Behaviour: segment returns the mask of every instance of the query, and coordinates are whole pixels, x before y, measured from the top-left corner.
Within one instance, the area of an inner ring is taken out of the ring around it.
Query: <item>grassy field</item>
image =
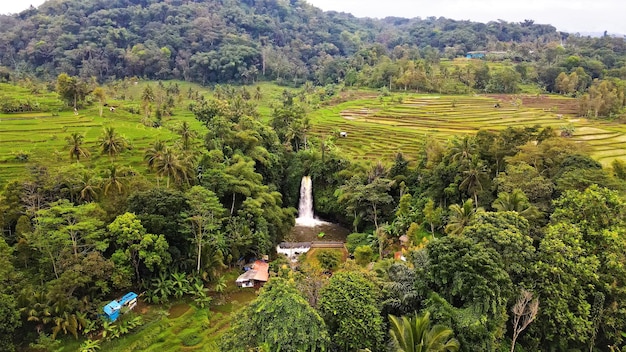
[[[215,297],[210,309],[199,309],[185,302],[178,302],[168,306],[148,306],[144,304],[138,305],[134,312],[142,316],[144,324],[132,332],[119,338],[101,344],[101,351],[132,352],[136,351],[149,352],[180,351],[215,352],[219,351],[219,340],[229,327],[233,316],[255,299],[257,295],[254,289],[245,289],[236,287],[234,282],[239,273],[238,271],[232,271],[227,274],[229,284],[223,298]],[[83,340],[75,340],[70,337],[66,337],[62,345],[56,352],[76,352]]]
[[[606,165],[616,158],[626,157],[626,126],[605,121],[592,121],[576,117],[577,102],[573,99],[555,96],[521,95],[516,96],[498,95],[485,96],[469,95],[444,96],[397,93],[381,98],[376,91],[348,91],[333,99],[332,103],[310,111],[312,134],[322,137],[341,131],[348,132],[347,138],[338,138],[335,144],[351,158],[362,161],[391,160],[396,153],[401,151],[410,159],[415,158],[425,137],[429,136],[444,141],[456,135],[476,133],[480,129],[500,130],[512,126],[518,127],[538,125],[558,128],[571,125],[576,128],[572,140],[588,143],[595,158]],[[118,161],[141,172],[147,172],[143,159],[144,150],[157,139],[173,144],[178,137],[172,130],[183,121],[187,121],[202,137],[204,128],[187,108],[191,100],[185,98],[189,88],[207,96],[211,94],[210,89],[186,82],[165,82],[179,85],[182,98],[173,112],[173,116],[164,117],[161,128],[147,127],[140,122],[142,115],[129,112],[140,107],[138,101],[145,86],[149,83],[155,89],[157,82],[139,82],[119,91],[109,93],[108,104],[118,107],[114,113],[105,108],[101,118],[96,105],[79,111],[77,116],[71,111],[58,111],[61,106],[54,93],[45,93],[0,83],[0,97],[27,101],[49,108],[44,112],[0,114],[0,186],[12,179],[22,178],[28,174],[28,167],[37,163],[54,167],[71,163],[65,138],[74,132],[84,133],[86,145],[92,153],[91,158],[81,161],[86,167],[100,169],[116,161],[100,154],[97,141],[104,127],[113,127],[130,141],[133,149],[118,156]],[[269,121],[273,104],[279,101],[283,88],[269,83],[261,83],[263,98],[259,103],[259,111],[264,121]],[[24,155],[28,156],[28,161],[18,160]],[[253,94],[256,87],[247,87]],[[498,101],[502,108],[493,108]]]
[[[318,135],[325,136],[341,131],[347,132],[347,137],[337,139],[335,145],[356,159],[361,160],[392,160],[395,153],[401,152],[411,159],[419,152],[421,142],[428,136],[444,141],[456,135],[473,134],[481,129],[500,130],[510,127],[541,126],[551,126],[558,131],[560,127],[572,125],[575,129],[572,140],[587,143],[591,146],[592,156],[604,164],[608,164],[615,158],[626,157],[626,127],[618,123],[584,119],[576,117],[577,103],[575,99],[556,96],[523,95],[449,96],[409,94],[397,94],[382,98],[373,94],[361,93],[347,93],[346,102],[312,112],[313,132]],[[499,102],[500,108],[493,107]]]
[[[205,130],[201,123],[197,121],[187,107],[193,101],[186,98],[186,92],[190,88],[206,96],[212,94],[209,88],[185,82],[168,82],[164,84],[177,83],[180,87],[182,99],[173,111],[173,116],[163,117],[163,126],[159,128],[148,127],[141,123],[142,115],[129,112],[140,107],[139,100],[144,87],[149,84],[156,89],[157,82],[140,82],[136,85],[131,85],[123,92],[118,92],[107,100],[108,104],[117,107],[113,113],[105,107],[102,118],[99,114],[97,103],[86,109],[79,109],[77,116],[71,111],[59,111],[63,106],[54,93],[33,93],[24,88],[0,83],[0,98],[8,97],[22,101],[28,100],[51,108],[51,111],[4,114],[0,113],[0,187],[9,180],[25,177],[28,173],[28,167],[37,163],[49,166],[67,165],[71,163],[65,138],[74,132],[85,134],[85,145],[91,152],[91,157],[80,161],[89,168],[97,168],[105,167],[116,161],[100,154],[97,141],[105,127],[114,127],[117,133],[124,136],[130,141],[132,149],[117,157],[126,166],[130,166],[141,172],[146,171],[143,156],[144,151],[158,139],[173,144],[178,137],[172,130],[185,120],[203,137]],[[264,97],[259,103],[259,112],[267,119],[271,113],[271,103],[279,98],[284,88],[271,84],[264,83],[260,86]],[[28,161],[19,160],[22,155],[28,155]],[[247,87],[251,94],[256,87]]]

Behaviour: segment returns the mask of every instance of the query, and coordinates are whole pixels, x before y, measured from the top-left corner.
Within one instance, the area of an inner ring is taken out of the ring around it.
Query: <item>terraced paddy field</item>
[[[68,110],[58,99],[55,93],[33,93],[24,88],[0,83],[0,104],[4,98],[22,101],[31,101],[33,105],[44,104],[50,110],[42,112],[19,112],[7,114],[0,113],[0,188],[9,181],[27,176],[32,165],[41,164],[52,168],[77,162],[70,160],[66,138],[74,131],[85,135],[85,145],[91,153],[91,157],[79,161],[88,168],[101,169],[108,166],[113,162],[120,165],[131,166],[137,171],[148,174],[143,158],[144,151],[158,139],[171,145],[179,138],[172,130],[183,121],[187,121],[198,133],[200,145],[206,130],[187,108],[192,101],[186,98],[186,92],[190,88],[208,97],[213,91],[209,88],[186,82],[165,82],[166,85],[175,83],[179,85],[183,99],[174,110],[172,116],[163,117],[163,126],[159,128],[148,127],[141,123],[142,116],[129,111],[140,109],[140,96],[145,86],[150,84],[154,89],[158,83],[144,81],[133,85],[124,92],[124,99],[108,98],[107,103],[117,108],[114,112],[104,109],[102,118],[99,114],[99,108],[94,105],[88,108],[79,110],[76,116],[73,111],[58,111],[62,109]],[[126,137],[133,148],[113,160],[100,154],[97,141],[105,127],[113,127],[117,133]],[[271,103],[279,100],[284,88],[268,83],[260,83],[263,99],[259,103],[258,111],[267,120],[271,112]],[[250,93],[257,87],[247,87]],[[23,160],[24,154],[29,159]]]
[[[507,95],[473,96],[398,95],[394,97],[376,98],[369,97],[353,100],[313,112],[312,117],[313,132],[321,136],[326,136],[338,130],[347,133],[347,137],[337,139],[334,144],[357,159],[368,160],[391,159],[398,151],[411,159],[415,158],[424,139],[428,136],[444,141],[458,135],[473,134],[482,129],[497,131],[511,127],[550,126],[557,130],[565,126],[573,126],[575,130],[572,139],[577,142],[586,143],[591,147],[593,157],[605,165],[617,158],[626,158],[626,126],[618,123],[584,119],[576,117],[578,105],[575,99],[553,96],[518,96]]]

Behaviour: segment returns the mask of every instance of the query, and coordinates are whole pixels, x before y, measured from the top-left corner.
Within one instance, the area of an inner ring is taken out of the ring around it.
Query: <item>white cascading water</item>
[[[296,220],[296,224],[301,226],[308,227],[314,227],[321,224],[325,222],[315,219],[314,215],[313,206],[312,181],[310,176],[303,176],[301,183],[300,192],[299,210],[298,217]]]

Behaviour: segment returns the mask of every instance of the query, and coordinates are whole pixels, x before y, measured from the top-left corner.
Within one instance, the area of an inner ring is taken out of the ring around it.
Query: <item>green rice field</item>
[[[510,95],[476,96],[449,96],[406,94],[381,98],[374,95],[355,95],[355,99],[311,113],[314,132],[323,136],[342,131],[348,133],[346,138],[337,138],[335,145],[357,159],[366,160],[392,159],[396,152],[401,152],[410,159],[415,158],[420,149],[420,144],[427,136],[444,141],[458,135],[473,134],[482,129],[498,131],[510,127],[551,126],[558,132],[560,127],[571,126],[575,128],[572,140],[588,144],[591,148],[592,156],[604,164],[608,164],[616,158],[626,158],[626,127],[618,123],[580,118],[576,117],[577,103],[575,99],[556,96],[516,96]],[[493,106],[500,104],[499,109]]]

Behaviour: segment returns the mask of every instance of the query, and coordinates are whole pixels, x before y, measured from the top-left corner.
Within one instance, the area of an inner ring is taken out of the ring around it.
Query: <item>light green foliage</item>
[[[431,230],[431,234],[435,234],[435,229],[441,226],[443,222],[443,208],[439,207],[435,207],[434,201],[429,198],[425,206],[423,211],[425,220],[429,223]]]
[[[362,245],[357,247],[354,251],[354,255],[355,261],[358,265],[364,266],[368,264],[372,261],[374,256],[374,252],[371,246],[369,245]]]
[[[459,350],[460,346],[459,342],[453,338],[454,334],[452,330],[442,325],[437,325],[431,326],[430,313],[426,312],[423,316],[418,316],[420,315],[397,317],[389,314],[390,330],[390,335],[392,343],[398,352],[454,352]]]
[[[355,272],[337,272],[330,280],[328,285],[322,291],[319,303],[319,310],[326,323],[333,345],[342,350],[354,350],[365,348],[376,350],[382,346],[383,332],[383,325],[377,303],[378,291],[373,282]]]
[[[330,341],[324,322],[320,316],[288,281],[278,278],[273,278],[263,289],[259,297],[241,312],[231,323],[231,327],[222,340],[221,348],[225,351],[246,351],[263,346],[272,351],[327,351]]]
[[[189,213],[185,219],[191,223],[194,235],[193,242],[197,249],[197,271],[199,274],[201,267],[202,247],[206,245],[210,245],[216,248],[223,246],[223,238],[218,232],[223,218],[226,213],[215,193],[200,186],[193,186],[185,195],[190,208]]]
[[[102,217],[103,213],[97,204],[93,203],[77,206],[64,199],[51,204],[50,208],[38,211],[35,218],[35,228],[33,233],[26,235],[30,242],[32,247],[43,254],[42,260],[50,264],[56,277],[60,275],[59,261],[65,252],[70,251],[76,258],[84,252],[96,249],[102,251],[108,247],[108,242],[104,236]]]
[[[142,263],[151,271],[157,271],[165,269],[171,260],[170,255],[167,250],[169,246],[164,236],[151,234],[147,233],[140,220],[132,213],[126,213],[117,217],[107,228],[118,247],[115,254],[114,259],[119,266],[124,261],[126,265],[133,265],[137,281],[141,279],[139,269],[140,263]]]

